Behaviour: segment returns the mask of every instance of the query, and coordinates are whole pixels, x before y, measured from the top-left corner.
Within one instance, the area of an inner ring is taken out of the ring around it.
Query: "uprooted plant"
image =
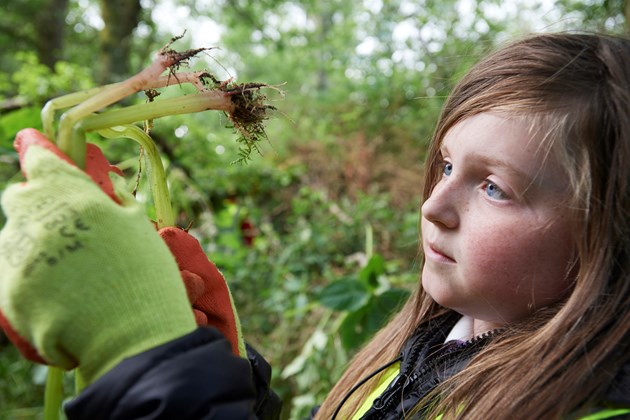
[[[232,80],[222,81],[205,71],[179,71],[193,57],[211,49],[201,48],[178,52],[170,48],[172,44],[182,36],[174,38],[160,50],[150,65],[125,81],[70,94],[50,100],[42,110],[43,133],[50,139],[80,167],[84,167],[86,150],[86,132],[96,132],[106,138],[128,138],[140,143],[151,165],[150,182],[155,208],[158,228],[175,225],[165,174],[158,151],[149,134],[134,123],[145,122],[145,127],[150,126],[153,120],[165,116],[215,110],[224,112],[238,133],[239,151],[238,161],[248,161],[252,152],[259,152],[259,143],[266,138],[263,122],[268,118],[268,112],[276,108],[266,103],[266,97],[261,91],[265,88],[278,89],[262,83],[248,83],[236,84]],[[61,385],[62,373],[60,369],[50,368],[47,382],[45,401],[45,420],[57,419],[62,397]],[[155,101],[159,89],[185,83],[191,83],[197,92]],[[149,96],[149,102],[106,110],[110,106],[129,96],[143,91]],[[67,109],[60,117],[56,122],[57,111]]]

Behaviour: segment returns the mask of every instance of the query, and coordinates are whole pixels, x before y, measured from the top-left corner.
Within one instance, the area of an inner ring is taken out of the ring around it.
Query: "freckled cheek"
[[[511,230],[505,229],[501,235],[486,236],[483,241],[471,241],[467,246],[466,258],[465,262],[471,289],[486,295],[502,296],[507,300],[511,297],[528,297],[528,301],[533,295],[539,301],[555,300],[567,285],[563,280],[570,255],[565,242],[555,240],[556,235],[538,235],[534,229],[525,229]]]
[[[478,288],[497,287],[504,290],[511,283],[529,277],[529,273],[537,263],[540,245],[539,241],[530,237],[526,233],[503,230],[501,235],[484,235],[483,240],[471,241],[466,245],[465,260],[466,271],[471,276],[470,280],[476,282]]]

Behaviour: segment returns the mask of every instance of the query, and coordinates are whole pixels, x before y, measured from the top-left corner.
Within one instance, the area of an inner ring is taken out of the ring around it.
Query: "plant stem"
[[[132,125],[118,126],[100,130],[97,132],[101,135],[107,138],[116,138],[123,137],[131,139],[137,142],[144,148],[149,160],[149,175],[152,194],[156,211],[156,220],[158,229],[169,226],[175,226],[175,219],[172,208],[165,173],[157,147],[150,137],[143,130],[136,126]]]
[[[63,387],[62,383],[63,379],[63,370],[60,368],[49,366],[48,369],[44,400],[44,420],[59,420],[59,411],[61,406],[63,391]]]
[[[85,146],[80,144],[85,141],[83,133],[74,133],[76,124],[85,117],[114,103],[134,93],[144,90],[158,79],[167,68],[191,56],[184,54],[173,54],[160,50],[153,63],[137,74],[122,82],[111,85],[88,98],[66,112],[61,117],[59,127],[59,133],[57,141],[59,148],[65,153],[80,167],[84,167],[85,159]]]
[[[49,139],[55,139],[55,129],[54,125],[55,111],[71,107],[80,104],[98,93],[118,85],[125,82],[119,82],[69,94],[49,100],[42,109],[41,116],[44,132]],[[199,91],[203,91],[207,90],[203,84],[202,79],[207,73],[199,71],[197,72],[182,72],[162,76],[153,81],[148,81],[144,89],[157,89],[184,83],[189,83],[195,86]]]
[[[75,378],[74,376],[75,382],[75,395],[77,395],[85,389],[86,385],[87,387],[86,382],[82,375],[80,370],[76,369],[74,372],[75,374]]]
[[[373,229],[371,224],[366,222],[365,227],[365,251],[368,262],[373,255],[374,240],[373,239]]]
[[[104,112],[100,114],[91,115],[85,118],[76,125],[78,129],[85,132],[104,129],[112,126],[130,124],[138,121],[154,119],[170,115],[186,114],[200,112],[208,110],[219,110],[230,113],[234,108],[229,96],[223,92],[215,90],[208,91],[147,103],[139,104]]]
[[[49,139],[54,140],[55,138],[54,119],[56,110],[67,108],[74,106],[82,102],[100,92],[112,86],[110,85],[106,85],[79,92],[76,92],[49,100],[44,106],[41,111],[41,117],[44,133]]]

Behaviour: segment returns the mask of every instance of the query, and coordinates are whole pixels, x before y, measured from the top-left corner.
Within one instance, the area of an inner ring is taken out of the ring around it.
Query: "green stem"
[[[97,87],[82,91],[72,93],[49,100],[42,109],[41,114],[41,118],[44,132],[49,139],[55,139],[55,128],[54,126],[55,112],[59,110],[69,108],[79,104],[99,93],[126,82],[119,82],[111,84]],[[189,83],[193,85],[200,91],[206,91],[201,78],[207,73],[200,71],[197,72],[183,72],[162,76],[153,81],[149,80],[144,87],[144,90],[151,89],[157,89],[185,83]]]
[[[148,84],[155,82],[168,66],[175,64],[173,60],[164,55],[159,54],[151,65],[125,81],[111,85],[83,101],[63,114],[60,119],[57,143],[60,149],[80,167],[85,167],[85,148],[79,144],[85,142],[83,132],[75,133],[75,127],[79,121],[91,114],[108,106],[130,95],[147,88]]]
[[[373,239],[373,229],[371,224],[366,222],[365,227],[365,249],[367,260],[369,260],[373,255],[374,240]]]
[[[55,112],[56,110],[68,108],[76,105],[88,99],[98,93],[106,89],[108,89],[113,85],[107,85],[73,93],[52,99],[47,102],[42,109],[41,116],[44,134],[50,139],[55,139],[55,129],[54,124]]]
[[[77,369],[74,371],[75,375],[75,395],[76,395],[80,394],[87,385],[86,381],[85,380],[81,374],[81,370]]]
[[[233,105],[229,97],[223,92],[215,90],[208,91],[146,103],[134,105],[127,107],[106,111],[100,114],[90,115],[77,124],[84,132],[99,130],[118,125],[131,124],[138,121],[149,120],[171,115],[186,114],[206,111],[207,110],[220,110],[230,113],[233,109]]]
[[[161,228],[175,225],[175,219],[171,204],[164,168],[157,147],[151,138],[143,130],[136,126],[131,125],[106,128],[98,131],[99,134],[107,138],[118,138],[123,137],[131,139],[137,142],[144,148],[149,160],[149,175],[153,199],[156,210],[157,226]]]
[[[63,370],[56,367],[49,366],[48,369],[44,400],[44,420],[58,420],[63,396]]]

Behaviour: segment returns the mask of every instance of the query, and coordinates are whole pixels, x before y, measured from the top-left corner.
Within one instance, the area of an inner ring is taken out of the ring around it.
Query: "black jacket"
[[[445,379],[459,372],[496,332],[489,333],[471,340],[443,345],[446,338],[461,315],[451,313],[434,321],[430,329],[420,328],[405,344],[400,354],[400,374],[394,379],[381,396],[375,400],[372,407],[364,415],[362,419],[369,420],[392,419],[402,419],[438,384]]]
[[[77,398],[65,405],[68,420],[137,419],[279,419],[281,401],[270,389],[271,368],[253,349],[248,348],[248,360],[234,356],[227,341],[216,329],[199,327],[195,332],[125,360],[85,389]],[[440,382],[460,371],[469,361],[492,337],[492,333],[461,343],[444,345],[445,339],[458,318],[458,314],[449,314],[435,321],[429,330],[420,329],[406,343],[401,353],[400,375],[394,380],[363,417],[367,420],[384,419],[401,419],[429,392]],[[606,396],[606,402],[630,407],[630,365],[626,365],[615,377]]]
[[[401,352],[401,362],[400,373],[392,382],[379,398],[375,400],[371,409],[366,412],[361,420],[401,419],[409,417],[404,414],[409,413],[416,404],[441,382],[457,373],[465,367],[471,359],[498,331],[491,332],[464,342],[451,342],[444,344],[447,336],[461,315],[454,313],[450,313],[438,319],[432,324],[430,329],[419,329],[405,344]],[[603,403],[608,406],[630,407],[630,364],[628,364],[616,374],[605,396]]]
[[[177,419],[279,419],[281,405],[280,400],[270,389],[271,368],[252,348],[248,347],[248,360],[233,355],[229,344],[222,334],[212,328],[199,328],[190,334],[125,360],[89,386],[76,398],[64,406],[68,420]]]

